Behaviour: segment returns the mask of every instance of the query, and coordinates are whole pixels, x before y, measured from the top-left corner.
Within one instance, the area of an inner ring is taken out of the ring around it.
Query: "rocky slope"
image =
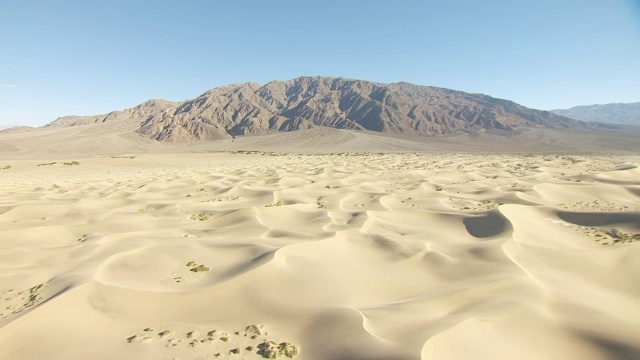
[[[155,140],[170,142],[192,142],[219,139],[245,135],[254,135],[319,127],[373,131],[385,133],[427,135],[442,135],[460,132],[474,132],[483,129],[495,129],[510,130],[517,127],[585,129],[584,123],[548,112],[530,109],[507,100],[497,99],[481,94],[472,94],[440,88],[421,86],[405,83],[382,84],[359,80],[327,77],[302,77],[291,80],[270,82],[263,86],[255,83],[235,84],[213,89],[192,100],[176,103],[160,100],[151,100],[134,108],[99,116],[59,118],[48,126],[70,126],[111,121],[139,121],[137,132]]]
[[[579,106],[567,109],[562,109],[552,110],[553,113],[560,115],[584,121],[633,125],[640,125],[640,102],[635,103],[616,103],[600,105],[593,105]]]
[[[45,126],[49,127],[59,127],[76,126],[113,121],[138,120],[148,119],[150,116],[177,108],[180,103],[158,99],[151,99],[133,108],[127,109],[120,111],[114,111],[104,115],[84,116],[76,116],[74,115],[61,117]]]

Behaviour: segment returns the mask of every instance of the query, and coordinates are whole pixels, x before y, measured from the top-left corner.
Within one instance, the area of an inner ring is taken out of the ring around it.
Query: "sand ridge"
[[[640,314],[637,258],[640,253],[640,157],[632,156],[543,154],[539,155],[402,154],[179,153],[116,156],[74,159],[2,160],[11,167],[0,172],[0,359],[59,359],[104,358],[105,353],[121,359],[166,359],[261,358],[266,349],[286,358],[285,352],[301,359],[435,359],[499,358],[565,359],[568,353],[584,359],[631,358],[640,356],[638,340]],[[253,339],[246,329],[255,323],[269,330]],[[213,328],[227,335],[207,336]]]

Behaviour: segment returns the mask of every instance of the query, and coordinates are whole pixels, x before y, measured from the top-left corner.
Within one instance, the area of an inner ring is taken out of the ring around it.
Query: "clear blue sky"
[[[640,101],[640,0],[463,0],[369,1],[190,0],[179,1],[109,0],[0,0],[0,125],[42,125],[64,115],[91,115],[132,107],[152,97],[178,101],[196,97],[208,89],[232,83],[254,81],[263,84],[271,80],[283,80],[305,75],[329,75],[383,82],[403,81],[485,94],[514,101],[538,109],[564,108],[584,104]]]

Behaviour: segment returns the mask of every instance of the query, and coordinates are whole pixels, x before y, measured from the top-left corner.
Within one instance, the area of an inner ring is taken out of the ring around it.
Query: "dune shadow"
[[[225,271],[220,274],[217,278],[215,282],[216,283],[224,282],[234,278],[250,271],[265,264],[273,259],[276,251],[274,250],[265,252],[249,260],[236,265],[231,267]]]
[[[355,309],[341,308],[339,309],[329,309],[321,310],[312,320],[302,338],[310,340],[302,343],[302,348],[310,351],[319,358],[330,360],[419,360],[419,354],[413,354],[394,342],[387,341],[369,332],[364,326],[362,313]],[[350,341],[343,341],[346,336]]]
[[[625,189],[632,194],[637,197],[640,197],[640,188],[636,187],[626,187]],[[633,184],[634,185],[638,184],[637,183],[637,182]]]
[[[640,227],[640,213],[626,213],[604,212],[571,212],[559,211],[557,214],[560,219],[573,224],[583,226],[603,226],[622,223],[630,223]]]
[[[635,360],[640,359],[640,348],[608,338],[603,337],[595,334],[582,332],[584,333],[579,333],[579,336],[588,342],[594,345],[606,353],[608,358],[612,359],[627,360]]]
[[[487,238],[499,235],[506,230],[510,229],[509,221],[497,212],[491,212],[485,215],[465,218],[463,222],[469,234],[477,238]]]

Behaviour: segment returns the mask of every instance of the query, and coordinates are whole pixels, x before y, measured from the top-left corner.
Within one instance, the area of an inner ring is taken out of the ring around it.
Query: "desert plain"
[[[5,156],[0,156],[0,359],[467,359],[639,359],[640,349],[640,156],[632,154],[506,153],[344,151],[336,153],[204,150],[197,147],[159,152],[113,147],[112,153],[97,155],[88,150],[71,154],[13,153],[10,141],[4,141]]]

